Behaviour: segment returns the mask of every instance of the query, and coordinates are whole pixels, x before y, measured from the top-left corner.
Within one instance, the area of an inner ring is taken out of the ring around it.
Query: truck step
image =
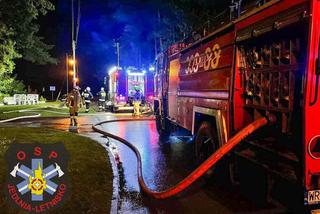
[[[247,140],[244,142],[261,151],[263,151],[269,153],[283,160],[284,161],[289,162],[292,164],[298,164],[300,161],[297,155],[291,150],[286,147],[285,143],[281,142],[273,141],[272,139],[264,138],[266,139],[256,140]]]
[[[273,139],[269,138],[263,138],[265,139],[254,140],[246,139],[241,145],[235,152],[238,157],[243,158],[261,167],[277,177],[288,181],[294,183],[298,182],[300,177],[301,166],[299,165],[300,161],[297,155],[285,146],[285,143],[280,143]]]

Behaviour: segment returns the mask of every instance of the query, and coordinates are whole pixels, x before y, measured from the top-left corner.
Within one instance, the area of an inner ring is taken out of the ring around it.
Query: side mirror
[[[310,102],[310,106],[312,106],[317,103],[318,99],[319,88],[320,74],[320,37],[319,39],[318,56],[315,63],[316,63],[315,68],[316,79],[315,88],[315,93],[313,101]]]

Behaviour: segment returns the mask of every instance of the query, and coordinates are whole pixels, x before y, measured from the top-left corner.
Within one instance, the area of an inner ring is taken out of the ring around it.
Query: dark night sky
[[[154,56],[154,46],[150,36],[150,31],[154,26],[154,22],[156,13],[153,5],[147,1],[138,0],[128,1],[123,4],[118,3],[116,0],[82,0],[81,7],[81,21],[77,52],[77,57],[79,62],[80,80],[80,84],[82,88],[89,86],[96,91],[103,83],[103,77],[106,75],[107,69],[116,63],[116,50],[114,46],[114,39],[120,38],[121,46],[121,66],[140,66],[152,63]],[[62,86],[65,92],[65,53],[71,53],[71,0],[55,0],[56,9],[54,12],[50,12],[47,16],[40,19],[41,26],[40,35],[45,37],[48,44],[54,44],[55,48],[52,51],[53,56],[57,57],[60,61],[58,65],[37,66],[20,60],[17,61],[17,68],[18,78],[24,80],[25,84],[41,90],[42,86],[48,88],[49,85],[56,85],[59,91]],[[141,60],[138,59],[141,52]]]

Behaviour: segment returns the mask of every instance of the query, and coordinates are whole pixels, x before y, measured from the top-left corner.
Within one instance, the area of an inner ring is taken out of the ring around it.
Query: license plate
[[[313,191],[308,191],[306,195],[307,199],[306,202],[307,200],[307,204],[316,204],[320,203],[320,190],[311,190]]]

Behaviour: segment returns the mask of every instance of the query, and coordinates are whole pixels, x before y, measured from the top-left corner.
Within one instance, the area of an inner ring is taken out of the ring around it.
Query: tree
[[[223,11],[225,12],[226,17],[218,17],[223,19],[229,17],[229,8],[230,0],[226,1],[214,0],[171,0],[164,4],[159,0],[152,0],[155,2],[158,9],[158,19],[157,24],[153,32],[154,38],[161,43],[160,46],[162,46],[162,50],[165,50],[168,46],[181,40],[187,37],[192,35],[193,32],[203,31],[204,29],[209,30],[213,25],[220,24],[221,20],[217,20],[215,17]]]
[[[12,93],[16,92],[14,88],[16,88],[21,91],[22,87],[22,82],[15,79],[15,76],[12,75],[15,65],[14,60],[18,58],[22,58],[28,61],[39,64],[57,63],[57,60],[51,56],[49,52],[53,47],[44,43],[43,38],[37,35],[39,31],[39,24],[36,22],[40,15],[45,15],[49,11],[54,10],[54,5],[48,0],[0,0],[0,76],[0,93]]]
[[[18,53],[22,55],[25,60],[33,62],[40,64],[52,63],[56,63],[56,59],[52,58],[48,52],[54,47],[46,44],[42,41],[44,39],[36,34],[39,32],[39,25],[36,21],[40,15],[46,15],[48,11],[54,10],[54,5],[48,0],[0,0],[0,18],[5,26],[13,32],[11,39],[16,42],[16,49]]]
[[[15,79],[16,78],[11,76],[14,69],[14,65],[15,65],[13,60],[16,58],[21,57],[21,55],[17,53],[15,46],[17,44],[10,37],[14,34],[12,30],[7,28],[3,23],[0,23],[0,42],[1,40],[0,47],[0,97],[1,99],[3,93],[5,95],[15,93],[14,88],[19,85],[19,91],[23,91],[24,89],[22,82],[15,80]]]
[[[15,42],[10,37],[14,34],[12,30],[7,28],[3,23],[0,23],[0,42],[1,40],[0,47],[0,76],[6,73],[12,73],[12,72],[14,68],[14,64],[13,59],[20,57],[21,55],[17,53],[17,52],[15,48]]]

